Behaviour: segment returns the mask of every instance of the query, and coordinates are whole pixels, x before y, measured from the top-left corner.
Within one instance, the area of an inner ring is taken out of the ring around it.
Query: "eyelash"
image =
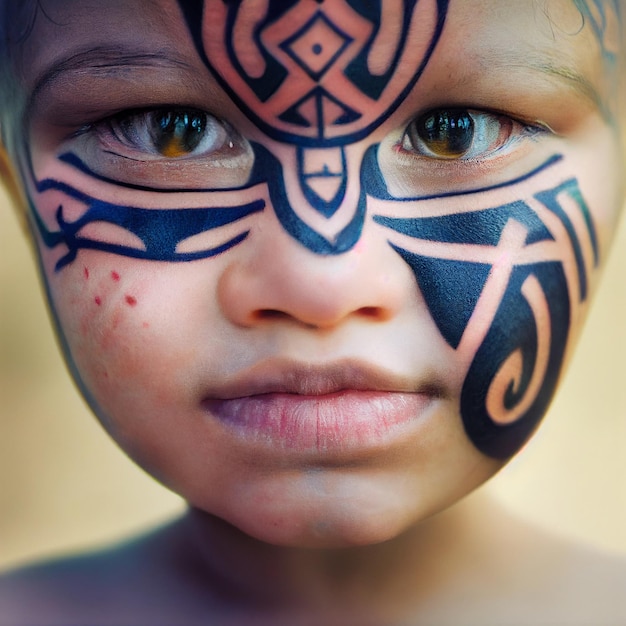
[[[536,124],[525,123],[503,114],[469,108],[453,107],[441,107],[429,111],[413,119],[406,128],[397,146],[400,153],[441,162],[450,161],[482,162],[508,150],[523,139],[532,138],[547,130]],[[441,138],[437,137],[445,127],[457,135],[449,138],[446,146]],[[448,148],[448,154],[438,153],[427,146],[428,140],[443,150]],[[482,149],[476,149],[476,142],[488,141],[489,145]]]
[[[173,161],[224,156],[240,146],[243,140],[230,125],[207,112],[191,107],[169,106],[123,111],[99,121],[85,125],[76,132],[73,137],[94,134],[107,151],[119,156],[146,161],[168,160]],[[163,132],[163,137],[158,137],[155,132]]]
[[[78,136],[94,133],[108,151],[119,156],[142,161],[177,161],[210,157],[219,158],[230,155],[236,147],[241,147],[244,141],[229,124],[204,111],[192,107],[162,106],[160,107],[123,111],[97,122],[85,125],[73,135]],[[426,159],[435,162],[483,162],[506,151],[522,140],[546,132],[545,127],[522,122],[504,114],[463,107],[437,107],[411,120],[396,147],[397,152],[408,157]],[[159,139],[154,132],[171,133],[159,146]],[[477,148],[475,144],[487,141],[489,145],[482,149]],[[181,135],[181,118],[186,125]],[[452,136],[444,137],[447,131],[452,131]]]

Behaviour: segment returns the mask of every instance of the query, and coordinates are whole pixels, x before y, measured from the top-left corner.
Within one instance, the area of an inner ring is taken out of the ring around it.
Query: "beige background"
[[[0,568],[35,558],[105,543],[169,517],[182,509],[182,502],[136,468],[109,440],[75,392],[56,349],[27,245],[0,189]],[[526,517],[602,547],[626,553],[626,325],[626,222],[618,234],[615,248],[574,363],[546,422],[530,445],[489,486],[500,498]]]

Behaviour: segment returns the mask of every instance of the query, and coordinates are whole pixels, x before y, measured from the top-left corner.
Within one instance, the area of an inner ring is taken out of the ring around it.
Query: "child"
[[[175,523],[125,545],[8,574],[0,587],[1,620],[8,624],[366,623],[467,624],[622,624],[626,618],[626,567],[530,529],[468,494],[498,471],[529,439],[547,409],[587,311],[623,200],[624,82],[621,5],[617,0],[416,0],[369,2],[342,0],[173,0],[91,3],[75,0],[4,3],[2,138],[8,156],[5,177],[28,221],[59,339],[74,379],[106,430],[137,463],[190,503],[189,513]]]

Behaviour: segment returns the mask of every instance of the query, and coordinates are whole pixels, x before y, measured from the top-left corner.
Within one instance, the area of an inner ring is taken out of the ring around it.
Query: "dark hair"
[[[19,95],[17,88],[13,55],[17,45],[28,38],[32,31],[39,11],[41,7],[41,0],[0,0],[0,143],[9,148],[7,136],[5,130],[12,123],[8,118],[11,105]]]
[[[0,40],[1,52],[4,59],[9,58],[11,47],[25,40],[30,34],[34,26],[38,11],[41,7],[40,0],[0,0]]]
[[[39,11],[43,11],[40,0],[0,0],[0,73],[4,76],[11,66],[13,51],[17,45],[26,40],[30,35],[34,27]]]

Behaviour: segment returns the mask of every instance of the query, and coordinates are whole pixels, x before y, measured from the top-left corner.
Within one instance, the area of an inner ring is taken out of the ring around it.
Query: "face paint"
[[[602,60],[604,72],[599,74],[605,82],[604,88],[608,97],[600,104],[606,117],[614,126],[617,131],[619,124],[619,95],[620,73],[621,72],[619,58],[622,45],[621,29],[622,11],[620,0],[572,0],[579,11],[582,21],[578,28],[587,28],[591,30],[599,47],[598,52]]]
[[[51,230],[31,203],[45,246],[66,248],[56,264],[57,271],[73,261],[82,248],[152,261],[182,262],[211,257],[243,243],[256,216],[265,209],[273,211],[287,234],[316,255],[339,255],[354,249],[366,225],[374,225],[411,269],[425,303],[441,335],[457,356],[458,369],[464,373],[459,409],[469,439],[484,454],[504,459],[520,448],[544,414],[556,386],[567,345],[572,320],[588,293],[588,275],[599,258],[594,226],[576,179],[567,173],[565,159],[558,154],[521,176],[485,187],[451,189],[422,196],[401,197],[390,192],[378,161],[378,143],[359,151],[354,144],[367,138],[392,114],[418,82],[442,33],[448,2],[409,1],[393,3],[398,12],[392,25],[387,3],[289,1],[251,4],[208,0],[205,4],[179,1],[200,56],[235,103],[267,137],[250,143],[255,162],[246,185],[233,188],[158,188],[115,180],[97,173],[71,151],[58,160],[83,185],[63,183],[63,176],[32,178],[35,193],[60,198],[56,218],[58,230]],[[132,234],[140,244],[134,247],[84,234],[87,227],[110,224]],[[191,237],[214,230],[218,243],[198,250],[181,252],[180,245]],[[348,216],[331,236],[312,225],[322,217],[330,222],[340,212]],[[387,40],[390,32],[397,35],[384,63],[376,66],[378,36]],[[122,190],[129,201],[121,205],[102,199],[107,184]],[[236,235],[220,236],[220,229],[247,220]],[[142,205],[138,193],[152,193],[150,207]],[[288,173],[295,168],[297,185],[289,184]],[[502,205],[500,191],[504,189],[512,200]],[[98,194],[89,191],[98,180]],[[156,197],[163,208],[153,209]],[[398,67],[413,69],[399,74]]]
[[[210,0],[203,3],[178,0],[200,56],[235,103],[268,137],[290,146],[297,167],[301,197],[289,197],[281,180],[273,196],[281,203],[274,206],[288,232],[311,250],[320,254],[341,253],[355,245],[360,234],[364,216],[362,192],[352,193],[357,200],[349,210],[353,215],[350,225],[329,239],[305,226],[307,209],[294,210],[299,205],[330,218],[342,207],[350,184],[345,147],[368,136],[395,111],[421,76],[441,35],[449,0],[409,0],[367,3],[348,1],[271,0],[253,10],[247,2],[225,2]],[[413,68],[411,73],[398,72],[398,67]]]
[[[50,231],[34,206],[31,212],[46,247],[53,248],[63,244],[68,250],[57,262],[55,267],[57,271],[75,259],[79,250],[90,249],[144,260],[178,262],[212,257],[228,250],[244,240],[249,235],[247,230],[213,247],[196,251],[180,252],[177,247],[183,242],[195,236],[233,223],[263,210],[265,205],[264,200],[258,200],[242,205],[229,207],[154,209],[115,204],[92,197],[61,181],[48,178],[35,183],[38,194],[44,194],[49,191],[59,192],[73,204],[84,205],[85,211],[78,220],[66,221],[64,213],[64,204],[59,204],[55,217],[59,231]],[[133,235],[142,243],[144,247],[133,247],[82,235],[81,231],[92,224],[110,224],[121,228]],[[82,169],[88,176],[93,174],[73,155],[65,155],[60,159]]]
[[[611,65],[615,64],[619,50],[619,42],[613,39],[614,35],[610,31],[619,21],[621,14],[620,4],[619,0],[574,0],[575,4],[580,11],[583,19],[592,29],[596,38],[601,45],[603,55],[606,62]]]
[[[423,198],[394,198],[386,191],[376,158],[376,147],[371,148],[363,160],[361,211],[369,201],[375,223],[398,235],[389,237],[390,244],[410,266],[427,305],[443,337],[468,367],[461,397],[461,413],[468,436],[483,453],[503,459],[513,454],[527,439],[547,409],[557,383],[569,333],[572,302],[560,250],[571,249],[577,268],[577,301],[586,300],[588,267],[580,237],[573,225],[578,213],[585,225],[584,241],[592,248],[594,265],[599,257],[593,222],[574,178],[554,188],[536,193],[531,203],[521,200],[504,205],[460,213],[453,207],[442,212],[436,204],[455,202],[463,195],[487,195],[506,186],[515,187],[558,166],[561,160],[557,155],[526,176],[488,188]],[[53,189],[89,207],[81,218],[71,223],[64,221],[62,204],[57,213],[60,232],[48,233],[40,218],[36,218],[46,246],[66,245],[69,251],[57,262],[57,270],[73,260],[81,248],[159,261],[188,261],[218,254],[246,239],[247,231],[212,249],[185,254],[176,252],[176,245],[187,237],[239,220],[263,209],[262,199],[237,207],[157,210],[115,205],[90,197],[61,182],[48,179],[37,184],[39,194]],[[146,245],[143,251],[79,236],[81,229],[93,222],[109,222],[131,231]],[[278,185],[269,185],[272,204],[287,231],[298,240],[316,244],[313,230],[280,214],[284,190]],[[281,181],[279,161],[267,150],[257,144],[253,188],[270,180]],[[493,298],[494,290],[500,292],[498,308],[474,317],[482,298]],[[436,217],[386,217],[385,212],[396,214],[402,204],[414,214],[434,213]],[[560,228],[548,227],[548,212],[557,218]],[[482,343],[475,342],[476,326],[484,327]],[[440,244],[436,256],[432,254],[432,244]],[[347,226],[348,242],[354,237]],[[549,330],[545,330],[545,319],[549,319]],[[422,203],[426,210],[415,210]]]
[[[498,458],[508,458],[522,446],[545,413],[555,391],[566,349],[572,313],[587,297],[589,271],[598,264],[598,245],[594,225],[576,179],[568,179],[557,187],[536,193],[533,197],[490,208],[460,212],[448,201],[462,197],[447,194],[439,198],[402,198],[403,202],[428,203],[423,209],[411,203],[411,213],[430,213],[434,216],[401,218],[375,215],[374,221],[397,234],[390,236],[390,243],[412,269],[421,292],[442,335],[459,356],[459,362],[469,364],[461,396],[461,414],[468,437],[483,453]],[[528,175],[507,184],[512,187],[554,171],[562,159],[557,155]],[[372,209],[397,213],[398,200],[379,187]],[[564,268],[569,253],[575,258],[577,284],[572,284]],[[479,203],[484,206],[493,188],[464,192],[484,196]],[[573,222],[585,224],[580,234]],[[483,304],[494,300],[500,303],[496,307]]]

